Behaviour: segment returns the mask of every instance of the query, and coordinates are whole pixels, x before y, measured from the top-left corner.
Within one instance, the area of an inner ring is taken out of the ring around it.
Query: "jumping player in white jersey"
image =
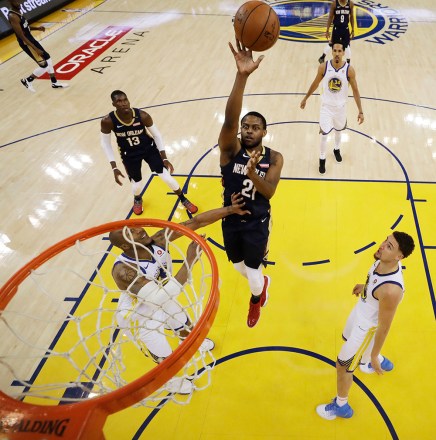
[[[23,51],[39,65],[27,78],[21,79],[22,85],[31,92],[35,92],[33,85],[34,79],[40,77],[45,73],[49,74],[51,80],[52,88],[57,89],[68,87],[68,84],[58,82],[55,75],[53,64],[50,56],[36,39],[32,35],[30,31],[35,30],[45,32],[44,26],[30,26],[20,10],[21,0],[9,0],[11,5],[11,9],[8,14],[8,19],[15,34],[18,42]]]
[[[270,200],[274,194],[278,185],[283,164],[283,157],[280,153],[262,145],[263,138],[267,133],[266,120],[260,113],[250,112],[241,118],[241,138],[238,138],[239,120],[245,86],[250,74],[258,68],[263,56],[254,61],[252,55],[252,51],[247,49],[236,39],[236,51],[230,43],[229,45],[236,62],[237,70],[235,81],[226,105],[224,122],[219,137],[220,163],[224,193],[224,205],[230,205],[232,192],[240,193],[244,198],[245,206],[251,213],[241,217],[233,215],[225,218],[222,223],[224,243],[227,255],[234,266],[248,281],[251,292],[247,325],[252,328],[260,319],[260,308],[267,304],[270,278],[262,274],[262,266],[267,256],[271,220],[270,209]]]
[[[351,58],[351,52],[350,41],[354,36],[354,3],[350,0],[333,0],[329,12],[325,36],[328,41],[321,56],[318,60],[320,64],[324,63],[326,55],[330,52],[332,46],[332,42],[339,42],[343,43],[345,51],[345,55],[348,63],[350,64]],[[330,28],[333,23],[333,30],[331,35],[330,33]],[[351,26],[351,31],[350,33],[349,26]]]
[[[393,363],[380,354],[398,306],[403,297],[404,289],[401,261],[412,253],[414,249],[414,242],[411,236],[403,232],[395,231],[383,242],[373,257],[377,260],[370,268],[365,285],[357,284],[354,288],[352,293],[360,298],[348,318],[343,335],[344,343],[338,355],[336,366],[337,374],[337,395],[330,404],[319,405],[316,410],[323,419],[331,420],[337,417],[348,418],[352,417],[353,411],[348,402],[348,396],[353,380],[353,371],[360,365],[361,372],[382,374],[393,369]]]
[[[332,130],[335,130],[335,143],[334,152],[335,158],[338,163],[342,162],[342,158],[340,150],[341,132],[347,128],[346,106],[348,94],[348,84],[350,84],[359,113],[357,119],[359,125],[364,121],[364,118],[360,96],[357,84],[355,69],[346,62],[343,61],[344,47],[342,43],[334,43],[332,47],[333,59],[322,64],[318,67],[318,72],[307,93],[300,104],[301,110],[305,108],[307,100],[315,91],[322,81],[321,107],[320,111],[319,132],[321,135],[319,165],[319,170],[320,174],[325,174],[326,170],[326,158],[327,136]]]
[[[196,205],[189,201],[172,175],[174,168],[167,157],[161,134],[148,113],[142,110],[130,107],[130,103],[125,93],[120,90],[116,90],[111,93],[112,104],[116,110],[111,112],[101,120],[101,145],[110,164],[113,172],[115,181],[118,185],[122,185],[121,177],[125,177],[117,166],[111,144],[111,131],[115,134],[122,162],[132,185],[132,190],[134,197],[133,212],[137,215],[142,214],[143,210],[141,193],[143,188],[141,167],[143,161],[147,162],[151,171],[156,173],[174,192],[179,198],[182,204],[191,215],[199,211]]]
[[[171,258],[166,251],[166,230],[162,229],[150,237],[143,228],[126,228],[110,232],[109,238],[112,245],[124,251],[117,259],[112,270],[112,275],[118,287],[122,291],[118,302],[117,321],[123,332],[137,344],[145,354],[149,354],[157,364],[170,355],[172,350],[164,332],[165,328],[174,331],[182,340],[189,335],[192,325],[188,317],[176,299],[182,290],[192,266],[196,262],[197,246],[194,241],[189,245],[185,263],[175,276],[171,277]],[[233,194],[231,199],[232,205],[204,212],[180,224],[194,230],[209,225],[229,215],[245,215],[249,213],[244,207],[244,201],[240,194]],[[211,350],[215,344],[207,338],[202,345],[201,350]],[[168,240],[173,241],[183,235],[173,230]],[[185,389],[189,392],[190,385],[186,380],[181,384],[177,384],[178,388]],[[165,280],[167,283],[158,283]]]

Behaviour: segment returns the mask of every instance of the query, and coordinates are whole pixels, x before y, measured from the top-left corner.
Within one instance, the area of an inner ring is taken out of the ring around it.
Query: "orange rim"
[[[10,397],[0,391],[0,419],[2,426],[1,430],[14,438],[12,424],[21,414],[27,422],[31,423],[64,419],[68,417],[70,421],[62,437],[67,438],[74,433],[75,438],[80,439],[82,434],[86,432],[86,439],[102,438],[101,430],[108,415],[126,408],[143,399],[158,389],[179,371],[195,353],[206,336],[215,318],[219,303],[218,276],[218,267],[213,253],[206,241],[202,237],[183,225],[164,220],[148,219],[132,219],[112,222],[88,229],[73,235],[52,246],[33,259],[14,274],[0,289],[0,312],[4,310],[17,291],[20,284],[30,275],[31,271],[38,268],[52,257],[72,246],[78,241],[84,240],[127,226],[168,228],[179,232],[195,241],[201,246],[211,265],[212,276],[211,285],[211,291],[203,313],[187,338],[171,355],[144,375],[123,387],[101,396],[75,403],[56,406],[37,405],[21,402]],[[85,430],[87,426],[96,431],[94,436],[90,438],[90,431]],[[25,438],[32,438],[32,432],[24,431],[29,434]],[[31,427],[23,422],[19,426]]]

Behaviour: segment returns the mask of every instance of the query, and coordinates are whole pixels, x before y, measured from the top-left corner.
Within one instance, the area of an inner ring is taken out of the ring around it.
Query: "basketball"
[[[279,36],[280,30],[280,24],[279,19],[275,11],[267,4],[262,1],[253,0],[245,3],[239,8],[234,17],[234,28],[236,37],[245,47],[255,51],[264,51],[272,47],[276,42]]]

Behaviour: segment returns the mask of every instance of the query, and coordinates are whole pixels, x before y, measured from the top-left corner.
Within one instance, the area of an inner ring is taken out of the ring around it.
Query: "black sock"
[[[34,78],[33,76],[28,76],[30,77],[26,78],[27,82],[31,82],[35,79]]]
[[[142,199],[141,195],[135,195],[134,198],[136,201],[141,201]]]
[[[186,198],[184,194],[182,193],[179,195],[178,196],[179,198],[182,203],[186,200]]]
[[[58,80],[54,77],[50,77],[52,83],[55,84],[57,81]]]
[[[260,300],[261,299],[261,295],[256,296],[252,294],[251,301],[253,304],[257,304]]]

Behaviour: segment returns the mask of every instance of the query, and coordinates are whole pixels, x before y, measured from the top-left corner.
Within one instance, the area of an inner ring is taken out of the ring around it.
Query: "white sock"
[[[334,149],[337,150],[341,149],[340,148],[341,136],[341,132],[339,131],[335,131],[335,145]]]
[[[320,149],[320,159],[325,159],[326,157],[327,140],[328,136],[326,135],[321,134]]]
[[[341,407],[347,404],[348,402],[348,396],[346,397],[341,397],[337,396],[336,398],[336,402],[339,407]]]

